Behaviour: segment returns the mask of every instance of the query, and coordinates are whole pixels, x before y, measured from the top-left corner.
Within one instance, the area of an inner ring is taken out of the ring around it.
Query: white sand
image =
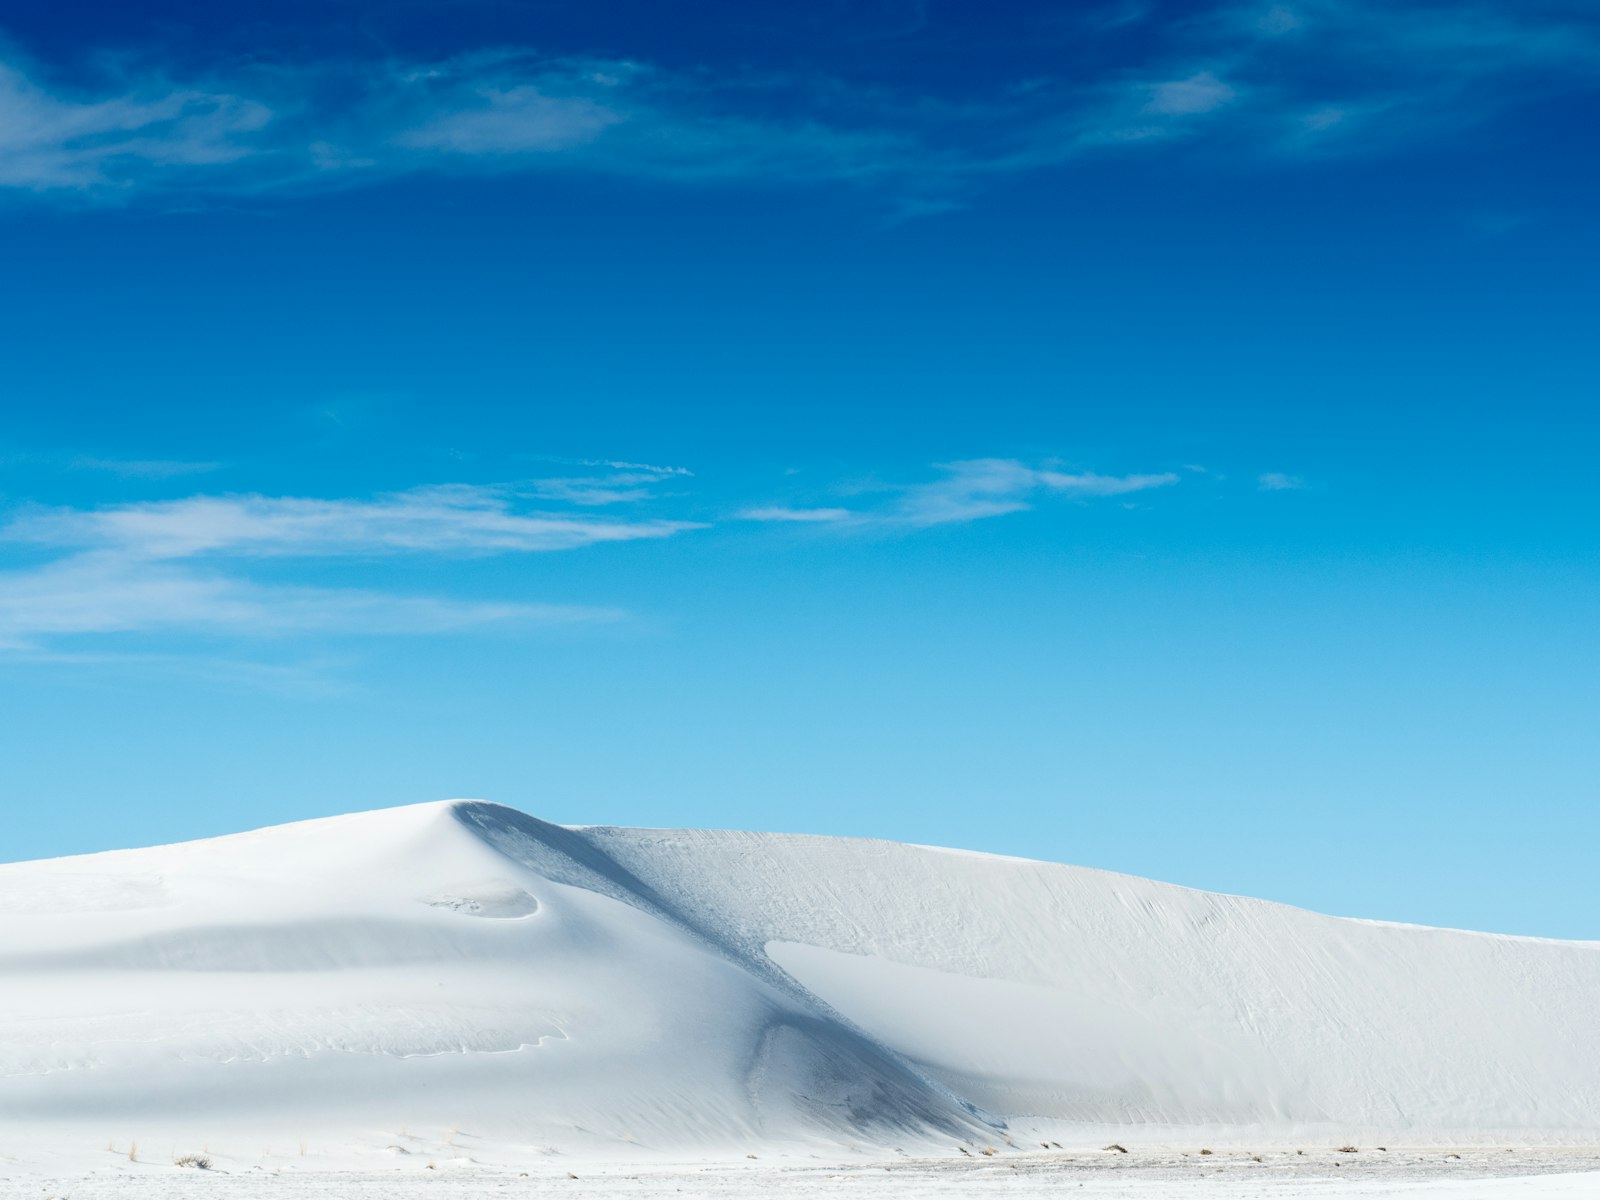
[[[564,1188],[605,1172],[605,1194],[671,1194],[689,1177],[704,1194],[868,1188],[912,1196],[982,1188],[1160,1196],[1204,1178],[1205,1195],[1409,1195],[1443,1172],[1463,1188],[1467,1170],[1520,1177],[1519,1195],[1571,1195],[1600,1141],[1600,946],[1351,921],[1080,868],[877,842],[740,833],[559,828],[489,803],[448,802],[314,821],[201,842],[0,867],[0,1178],[84,1196],[240,1187],[268,1175],[314,1191],[340,1170],[343,1194],[388,1194],[449,1175],[461,1189]],[[1513,1184],[1493,1179],[1445,1195],[1494,1197]],[[186,1153],[211,1157],[211,1173],[172,1167]],[[1349,1142],[1363,1149],[1336,1170],[1327,1152]],[[738,1165],[682,1174],[694,1160]]]

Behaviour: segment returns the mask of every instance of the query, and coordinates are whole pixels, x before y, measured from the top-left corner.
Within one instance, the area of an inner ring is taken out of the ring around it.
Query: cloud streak
[[[1171,472],[1117,476],[1071,472],[1030,466],[1014,459],[987,458],[939,464],[942,478],[905,488],[885,519],[916,526],[963,522],[1029,509],[1034,499],[1051,494],[1077,498],[1121,496],[1179,483],[1179,477]]]
[[[266,104],[246,96],[175,83],[157,75],[123,82],[96,95],[80,96],[44,87],[15,65],[0,62],[0,186],[38,191],[125,188],[147,181],[151,172],[217,170],[243,160],[255,150],[251,139],[268,127],[274,114]]]
[[[615,620],[620,614],[611,609],[403,596],[369,590],[259,585],[223,572],[107,554],[87,554],[34,569],[0,573],[0,650],[36,650],[50,638],[91,634],[164,633],[274,637],[310,632],[371,635],[444,633],[495,625],[544,625]]]
[[[1305,482],[1298,477],[1279,472],[1268,472],[1257,476],[1257,483],[1260,490],[1271,491],[1302,490],[1306,487]]]
[[[747,508],[737,514],[740,519],[761,522],[815,523],[829,523],[850,520],[853,515],[849,509],[840,507],[800,508],[770,505]]]
[[[211,473],[222,467],[219,462],[157,459],[124,459],[83,455],[69,459],[66,465],[73,470],[101,472],[129,479],[162,480],[186,475]]]
[[[612,520],[526,509],[541,492],[533,485],[493,487],[443,484],[364,499],[209,495],[89,509],[33,507],[0,528],[0,541],[47,551],[57,556],[42,564],[0,572],[0,651],[37,656],[49,652],[55,640],[117,634],[277,637],[299,634],[379,635],[435,634],[493,627],[545,626],[617,620],[622,614],[612,608],[416,595],[374,589],[262,583],[250,577],[248,565],[266,559],[371,559],[544,553],[668,536],[699,527],[695,523],[654,519]]]
[[[0,62],[0,187],[113,203],[146,192],[183,195],[316,190],[354,186],[423,171],[488,174],[573,171],[695,184],[758,180],[776,183],[876,179],[906,172],[920,153],[915,135],[877,123],[872,113],[800,113],[790,118],[751,115],[797,87],[791,80],[729,81],[675,74],[630,61],[548,57],[526,49],[458,55],[434,62],[308,62],[178,83],[169,71],[133,79],[116,76],[90,94],[49,87],[23,64]]]
[[[694,523],[664,520],[605,521],[562,513],[519,512],[514,505],[525,496],[518,488],[447,485],[417,488],[364,501],[251,495],[200,496],[95,509],[33,509],[0,529],[0,539],[66,548],[112,550],[142,558],[173,559],[222,554],[253,557],[368,556],[423,553],[484,554],[569,550],[594,544],[666,537],[697,527]],[[523,489],[535,495],[547,495],[536,481]],[[557,481],[576,489],[576,481]]]
[[[955,95],[946,90],[741,66],[671,70],[633,59],[552,56],[524,46],[482,50],[426,61],[389,58],[103,72],[94,86],[66,87],[14,55],[0,64],[0,188],[105,202],[152,193],[189,195],[353,187],[416,172],[586,172],[683,184],[850,185],[890,191],[911,211],[935,210],[996,176],[1045,168],[1120,149],[1202,144],[1267,155],[1375,151],[1484,119],[1511,104],[1600,86],[1600,31],[1577,10],[1556,4],[1380,4],[1373,0],[1305,0],[1285,4],[1220,3],[1181,18],[1135,13],[1128,20],[1077,29],[1075,67]],[[1093,52],[1094,38],[1122,38],[1130,27],[1143,34],[1135,61]]]
[[[604,461],[580,463],[576,465],[609,468],[605,473],[566,477],[542,478],[523,484],[529,495],[586,507],[598,507],[640,502],[656,498],[659,485],[688,477],[692,474],[682,468],[662,467],[621,462]]]
[[[114,476],[129,480],[158,481],[189,475],[207,474],[219,470],[224,465],[220,462],[173,459],[148,459],[80,453],[43,452],[0,448],[0,465],[56,471],[91,472]]]
[[[1053,465],[1034,466],[1017,459],[981,458],[936,464],[937,478],[902,485],[877,485],[862,492],[877,502],[854,507],[769,505],[746,508],[737,515],[746,520],[856,527],[867,526],[917,528],[972,521],[1028,510],[1039,500],[1053,496],[1083,500],[1122,496],[1176,485],[1181,478],[1174,472],[1115,475],[1065,470]]]

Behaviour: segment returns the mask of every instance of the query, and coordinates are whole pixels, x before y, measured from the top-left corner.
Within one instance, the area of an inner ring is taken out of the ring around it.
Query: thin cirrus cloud
[[[685,469],[605,460],[588,460],[574,465],[592,468],[604,467],[605,473],[535,479],[524,485],[529,495],[589,508],[641,502],[658,498],[660,485],[693,475]]]
[[[949,96],[937,83],[846,82],[823,71],[760,70],[743,63],[681,72],[636,59],[563,57],[528,47],[487,49],[431,60],[295,61],[227,68],[177,64],[104,74],[93,85],[63,86],[43,64],[0,61],[0,188],[110,201],[152,192],[186,194],[349,187],[415,172],[589,172],[700,185],[754,181],[778,185],[846,184],[889,190],[911,209],[934,210],[997,175],[1046,168],[1116,148],[1215,145],[1273,155],[1372,151],[1468,125],[1528,99],[1594,89],[1600,79],[1600,35],[1576,8],[1553,3],[1381,4],[1373,0],[1304,0],[1288,3],[1219,3],[1174,20],[1151,8],[1118,23],[1066,22],[1061,70]],[[1125,38],[1129,25],[1140,30],[1142,50],[1130,63],[1120,42],[1096,55],[1093,38]]]
[[[97,93],[51,88],[20,64],[0,62],[0,187],[115,201],[148,190],[171,192],[298,190],[358,185],[418,171],[583,171],[692,182],[866,178],[902,170],[915,145],[905,135],[864,122],[853,126],[806,117],[785,121],[752,117],[746,110],[772,88],[721,85],[624,61],[549,57],[530,51],[493,51],[428,62],[383,61],[352,71],[348,64],[308,62],[177,84],[170,71],[140,79],[110,79]],[[339,91],[341,103],[320,107],[306,96]]]
[[[1261,491],[1278,491],[1301,490],[1306,487],[1305,482],[1299,477],[1279,472],[1268,472],[1257,476],[1257,484]]]
[[[853,515],[849,509],[840,507],[822,507],[806,508],[775,505],[748,507],[737,514],[740,519],[760,522],[829,523],[849,520]]]
[[[496,624],[562,624],[615,619],[621,614],[606,608],[469,601],[432,597],[402,596],[368,590],[262,585],[219,571],[95,552],[37,568],[6,573],[0,592],[0,650],[36,650],[47,639],[88,634],[151,633],[281,635],[304,633],[417,634],[450,632]]]
[[[248,563],[267,558],[339,558],[360,561],[399,556],[477,556],[563,551],[600,544],[663,538],[698,527],[694,523],[653,519],[603,520],[568,513],[527,511],[528,488],[452,485],[416,488],[366,500],[248,495],[205,496],[86,509],[36,507],[21,512],[0,529],[0,540],[56,553],[53,561],[0,573],[0,650],[43,653],[58,639],[94,634],[147,634],[279,636],[300,633],[361,634],[427,634],[503,625],[547,625],[616,620],[617,609],[404,594],[364,588],[334,588],[257,582],[248,574]]]
[[[593,468],[602,467],[620,471],[644,472],[660,479],[671,477],[692,477],[695,472],[680,466],[665,466],[634,462],[613,460],[582,459],[575,461],[574,465]]]
[[[1034,466],[1016,459],[984,458],[937,464],[938,477],[917,483],[860,489],[878,502],[853,508],[773,505],[746,508],[738,514],[742,519],[771,522],[916,528],[972,521],[1026,510],[1041,498],[1052,496],[1084,499],[1122,496],[1178,484],[1179,476],[1172,472],[1118,475],[1063,470],[1053,466]]]
[[[1235,88],[1223,82],[1209,71],[1200,71],[1187,78],[1160,82],[1149,86],[1149,98],[1145,106],[1145,112],[1163,116],[1200,114],[1209,113],[1233,101],[1237,95]]]
[[[1118,476],[1064,471],[1048,467],[1033,467],[1017,460],[988,458],[941,464],[942,478],[907,488],[888,514],[889,519],[920,526],[972,520],[1026,510],[1035,498],[1052,494],[1080,498],[1119,496],[1178,484],[1179,476],[1170,472]]]
[[[203,474],[217,471],[223,465],[219,462],[203,461],[111,458],[92,456],[76,456],[67,461],[67,468],[74,470],[100,472],[129,479],[160,480],[195,474]]]
[[[602,543],[665,537],[697,527],[692,523],[666,520],[601,520],[563,513],[521,512],[514,507],[521,494],[517,488],[448,485],[416,488],[364,501],[252,495],[199,496],[94,509],[40,509],[23,512],[0,532],[7,540],[73,548],[110,550],[152,559],[174,559],[224,553],[243,557],[344,555],[349,556],[425,553],[483,554],[564,550]]]
[[[258,152],[259,142],[252,140],[271,125],[276,114],[268,104],[233,92],[173,82],[161,75],[135,80],[118,80],[88,96],[68,94],[42,85],[16,64],[0,62],[0,186],[39,191],[134,187],[159,175],[185,169],[217,172]]]
[[[159,481],[189,475],[207,474],[219,470],[223,464],[215,461],[139,458],[78,453],[74,454],[5,448],[0,450],[0,467],[9,466],[31,469],[98,473],[130,480]]]

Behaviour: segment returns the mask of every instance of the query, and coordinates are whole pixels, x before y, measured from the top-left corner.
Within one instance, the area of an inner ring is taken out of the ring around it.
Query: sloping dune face
[[[1083,869],[882,843],[755,834],[558,827],[495,804],[452,802],[321,820],[184,845],[0,867],[0,1127],[32,1124],[112,1136],[204,1136],[232,1129],[385,1142],[393,1131],[428,1126],[540,1149],[734,1155],[772,1146],[912,1147],[1079,1135],[1113,1125],[1121,1136],[1328,1134],[1600,1140],[1600,947],[1356,922]]]
[[[668,892],[639,879],[581,834],[490,804],[448,803],[327,819],[191,844],[0,867],[0,1120],[104,1128],[103,1138],[138,1128],[198,1135],[220,1127],[356,1133],[424,1127],[455,1129],[534,1147],[718,1153],[780,1142],[881,1144],[994,1136],[960,1099],[853,1026],[760,955],[750,956],[677,910]]]
[[[743,833],[595,829],[589,838],[648,881],[676,879],[680,905],[752,953],[756,947],[852,1022],[973,1103],[1020,1125],[1131,1126],[1130,1135],[1172,1127],[1271,1134],[1408,1135],[1413,1139],[1509,1136],[1591,1142],[1600,1130],[1600,943],[1569,943],[1334,918],[1264,901],[1214,894],[1083,868],[881,842]]]

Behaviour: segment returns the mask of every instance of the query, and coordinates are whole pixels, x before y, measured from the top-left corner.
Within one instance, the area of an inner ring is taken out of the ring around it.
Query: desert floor
[[[1077,1195],[1142,1200],[1200,1196],[1209,1200],[1267,1200],[1399,1197],[1499,1200],[1600,1198],[1600,1149],[1400,1149],[1353,1154],[1294,1150],[1197,1152],[1137,1149],[1126,1155],[1101,1152],[1008,1155],[1002,1160],[901,1159],[877,1163],[771,1163],[629,1166],[552,1162],[524,1171],[491,1169],[451,1160],[411,1163],[383,1170],[325,1172],[289,1164],[215,1165],[209,1170],[120,1161],[73,1174],[0,1177],[0,1196],[83,1200],[185,1197],[272,1198],[333,1197],[366,1200],[436,1197],[457,1200],[510,1196],[611,1198],[880,1196],[901,1198]]]

